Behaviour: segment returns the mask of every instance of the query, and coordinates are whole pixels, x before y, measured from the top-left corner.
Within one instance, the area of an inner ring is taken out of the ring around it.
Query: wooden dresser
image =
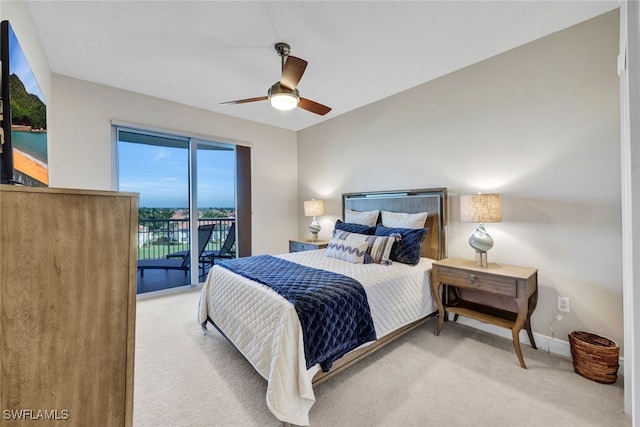
[[[7,186],[2,185],[0,192],[0,426],[20,425],[93,426],[132,426],[133,386],[136,280],[138,195],[129,193]]]

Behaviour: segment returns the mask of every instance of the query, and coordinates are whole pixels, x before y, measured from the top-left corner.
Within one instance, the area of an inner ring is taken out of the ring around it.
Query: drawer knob
[[[472,274],[471,274],[468,280],[468,285],[475,288],[476,287],[479,285],[477,282],[476,276]]]

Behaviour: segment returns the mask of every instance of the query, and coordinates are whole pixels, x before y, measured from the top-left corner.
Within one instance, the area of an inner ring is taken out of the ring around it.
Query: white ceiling
[[[593,1],[570,0],[522,1],[330,1],[247,2],[241,1],[84,1],[28,0],[30,9],[52,72],[173,101],[290,130],[299,130],[416,86],[438,77],[606,12],[619,6],[617,0]],[[267,89],[280,78],[280,60],[272,46],[279,41],[289,42],[292,55],[308,60],[309,64],[298,88],[302,96],[334,108],[324,117],[300,109],[284,112],[273,109],[267,101],[236,105],[220,105],[225,101],[266,95]]]

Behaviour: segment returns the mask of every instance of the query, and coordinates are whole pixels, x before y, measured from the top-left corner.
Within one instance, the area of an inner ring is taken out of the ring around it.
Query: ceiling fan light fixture
[[[271,95],[270,99],[271,105],[275,108],[279,110],[288,111],[286,110],[291,110],[297,107],[299,100],[299,98],[292,94],[281,93]]]
[[[241,104],[262,101],[269,99],[273,108],[284,111],[293,109],[297,107],[319,115],[324,115],[331,111],[331,108],[300,96],[297,86],[308,64],[305,60],[289,55],[290,47],[287,43],[280,42],[275,44],[276,51],[281,58],[281,76],[280,81],[273,84],[268,90],[267,96],[241,99],[233,101],[223,102],[221,104]]]
[[[285,111],[290,110],[296,108],[300,100],[298,90],[293,88],[293,90],[282,87],[279,82],[276,83],[269,89],[268,94],[270,101],[271,105],[276,109]]]

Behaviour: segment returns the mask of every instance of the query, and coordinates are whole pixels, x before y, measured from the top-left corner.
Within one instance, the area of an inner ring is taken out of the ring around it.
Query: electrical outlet
[[[562,312],[566,312],[569,313],[570,311],[570,300],[568,297],[564,297],[558,296],[557,299],[557,307],[558,311]]]

